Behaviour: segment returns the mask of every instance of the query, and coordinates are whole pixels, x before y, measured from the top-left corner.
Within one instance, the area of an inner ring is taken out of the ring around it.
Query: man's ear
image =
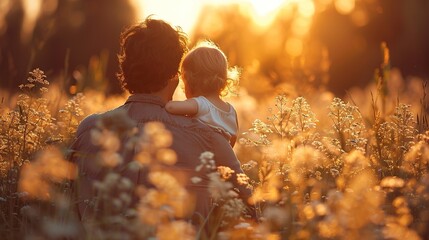
[[[172,97],[178,85],[179,81],[179,78],[177,73],[173,78],[169,79],[167,84],[166,89],[168,96],[171,96]]]
[[[177,87],[179,83],[179,75],[177,74],[172,78],[170,79],[168,85],[172,85],[171,86],[173,89],[173,93],[174,91]]]

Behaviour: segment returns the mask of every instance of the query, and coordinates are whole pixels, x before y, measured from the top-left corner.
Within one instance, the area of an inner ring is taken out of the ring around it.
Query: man
[[[101,149],[91,138],[91,131],[97,128],[100,121],[121,121],[117,118],[122,112],[131,120],[127,123],[122,122],[123,127],[127,124],[138,128],[138,130],[143,131],[148,122],[161,122],[172,135],[172,143],[170,147],[176,154],[176,163],[172,166],[166,167],[171,173],[177,177],[181,176],[186,189],[194,196],[195,201],[192,207],[194,215],[187,217],[194,218],[198,215],[205,217],[209,214],[212,200],[208,191],[209,178],[205,175],[199,174],[195,169],[201,164],[200,155],[204,152],[211,152],[217,166],[225,166],[231,168],[235,173],[231,179],[233,186],[246,204],[251,192],[246,186],[238,184],[235,175],[243,172],[235,155],[227,140],[219,133],[195,119],[169,114],[164,108],[165,104],[170,100],[178,84],[178,70],[181,59],[186,49],[187,41],[185,34],[179,29],[175,30],[168,24],[163,21],[148,18],[142,23],[131,27],[121,34],[120,52],[119,56],[120,70],[118,77],[124,89],[132,93],[124,105],[105,113],[92,115],[83,120],[78,128],[76,139],[72,146],[73,153],[72,160],[79,166],[79,175],[77,193],[79,214],[81,218],[86,218],[86,214],[91,207],[88,203],[90,198],[95,195],[93,188],[94,181],[101,180],[103,173],[101,168],[94,163],[96,154]],[[122,168],[121,175],[127,177],[136,185],[150,185],[146,173],[142,171],[136,172]],[[135,159],[135,152],[126,151],[125,146],[128,139],[124,133],[120,138],[122,147],[118,152],[122,153],[123,162],[116,170]],[[192,176],[200,176],[201,183],[196,184],[191,181]]]

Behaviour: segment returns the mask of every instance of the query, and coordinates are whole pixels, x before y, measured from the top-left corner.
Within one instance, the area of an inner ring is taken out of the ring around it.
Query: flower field
[[[426,84],[415,80],[407,83],[393,81],[395,73],[386,67],[389,59],[385,59],[374,85],[350,92],[348,98],[340,99],[325,91],[315,89],[307,96],[281,91],[259,103],[243,90],[232,101],[240,115],[241,131],[238,144],[234,149],[246,174],[237,174],[238,182],[253,190],[249,203],[256,205],[258,220],[252,220],[243,215],[244,203],[237,196],[228,180],[232,177],[232,170],[224,166],[217,166],[210,152],[200,153],[201,164],[195,171],[209,170],[209,190],[215,203],[209,216],[197,227],[180,218],[187,212],[188,192],[169,172],[159,171],[159,164],[175,164],[175,153],[170,148],[172,137],[162,124],[154,122],[146,125],[144,134],[138,136],[125,115],[117,115],[114,121],[102,121],[91,133],[92,142],[103,149],[93,160],[104,170],[102,179],[93,185],[97,195],[85,203],[99,210],[94,218],[81,222],[75,212],[74,184],[78,181],[77,167],[67,160],[70,154],[69,148],[79,122],[87,115],[122,103],[126,97],[108,100],[95,93],[81,93],[68,97],[52,87],[41,69],[30,71],[27,83],[20,86],[20,93],[0,106],[0,232],[7,239],[277,239],[427,239],[429,235],[429,128],[427,118]],[[119,166],[138,171],[144,168],[149,171],[149,180],[155,187],[136,186],[118,171]],[[140,149],[133,162],[123,163],[119,150],[119,137],[125,134],[132,135],[129,142]],[[404,92],[394,95],[392,90],[399,84],[406,85]],[[249,106],[253,109],[262,109],[257,114],[248,112]],[[132,199],[138,199],[137,207],[132,206]],[[415,91],[419,94],[409,98],[409,92]],[[200,179],[196,177],[191,180],[197,183]]]

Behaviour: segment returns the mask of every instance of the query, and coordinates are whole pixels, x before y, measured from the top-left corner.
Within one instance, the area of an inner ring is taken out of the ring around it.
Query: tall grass
[[[189,210],[190,195],[174,176],[162,170],[161,165],[175,164],[176,155],[170,148],[172,136],[159,122],[148,123],[142,133],[137,132],[126,115],[118,113],[114,122],[102,120],[92,132],[92,141],[100,146],[101,151],[95,158],[99,168],[104,170],[100,180],[93,184],[97,195],[85,201],[88,211],[83,214],[84,222],[80,222],[75,213],[76,198],[72,194],[72,184],[80,183],[76,166],[65,160],[70,142],[80,121],[85,116],[83,95],[79,94],[67,101],[60,109],[52,110],[52,103],[46,97],[49,83],[41,70],[36,69],[30,73],[27,84],[22,85],[15,107],[0,106],[0,131],[0,232],[7,239],[25,238],[32,239],[254,239],[423,239],[428,238],[429,214],[429,132],[427,127],[425,93],[420,100],[419,112],[415,113],[411,105],[402,103],[399,96],[390,108],[389,78],[390,70],[386,58],[377,77],[377,89],[367,103],[372,112],[363,111],[352,101],[333,97],[327,105],[313,108],[305,97],[291,98],[280,93],[267,108],[268,116],[255,120],[241,137],[238,151],[245,173],[237,175],[238,182],[254,190],[249,202],[258,208],[258,220],[253,220],[244,215],[245,206],[228,181],[233,177],[232,170],[224,166],[217,166],[212,153],[206,152],[200,155],[201,165],[196,168],[196,174],[206,174],[210,180],[209,189],[215,204],[208,218],[201,218],[198,226],[182,220]],[[153,189],[135,185],[118,171],[118,166],[129,171],[147,170]],[[126,146],[139,150],[132,162],[124,164],[120,152],[120,139],[123,134],[129,135],[130,141]],[[191,181],[198,183],[201,175],[196,175]],[[325,108],[325,115],[321,114],[320,107]],[[136,208],[132,203],[137,200]]]

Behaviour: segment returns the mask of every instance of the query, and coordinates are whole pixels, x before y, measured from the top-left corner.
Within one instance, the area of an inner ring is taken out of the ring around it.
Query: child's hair
[[[237,67],[229,68],[227,59],[224,53],[212,42],[205,40],[206,41],[199,42],[192,50],[187,53],[182,62],[181,68],[182,72],[182,76],[185,84],[186,92],[190,92],[192,96],[204,95],[208,94],[215,93],[221,96],[225,96],[230,92],[234,93],[235,87],[238,83],[239,73]]]

